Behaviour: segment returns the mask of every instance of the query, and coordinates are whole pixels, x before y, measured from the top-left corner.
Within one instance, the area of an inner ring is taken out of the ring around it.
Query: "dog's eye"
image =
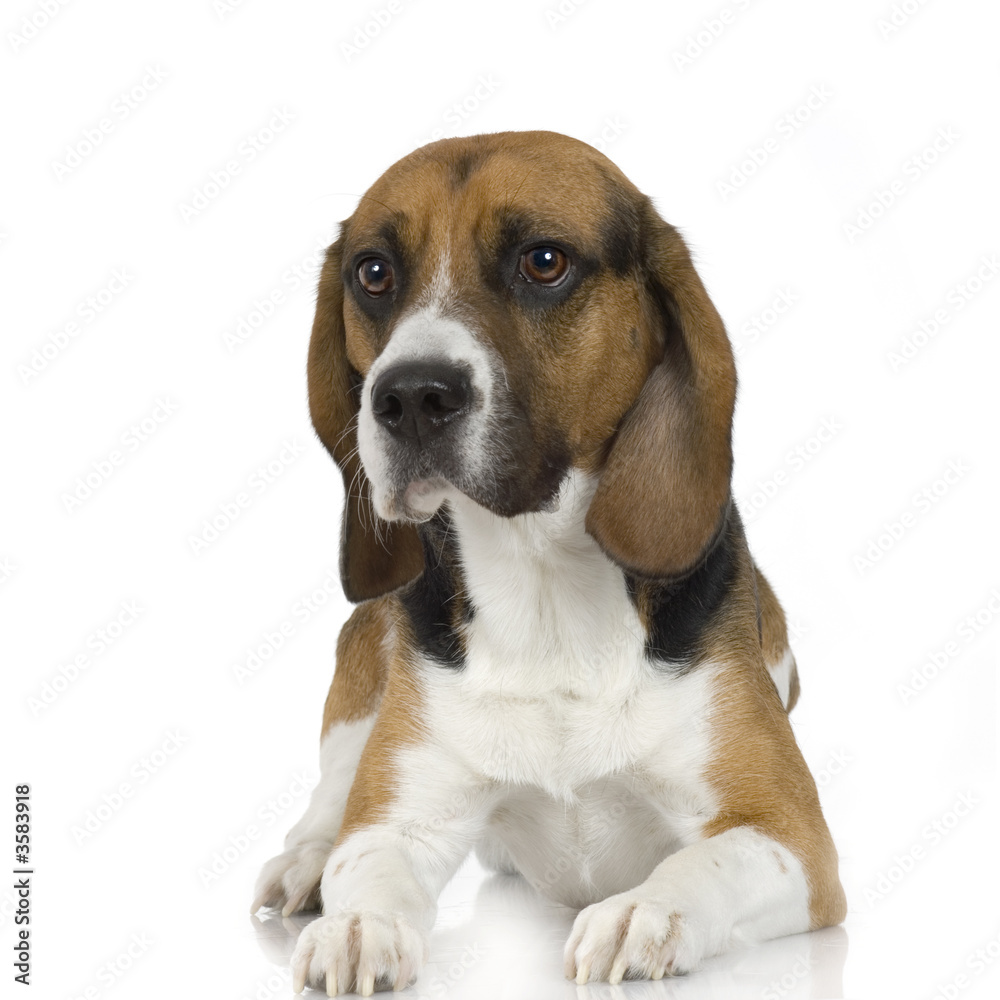
[[[532,249],[523,254],[520,260],[520,272],[525,279],[531,282],[547,285],[555,285],[560,283],[565,277],[569,269],[569,261],[565,253],[557,248],[549,246],[540,246]]]
[[[364,259],[358,266],[357,273],[358,282],[369,295],[378,296],[390,291],[395,285],[393,270],[390,264],[382,259],[373,257]]]

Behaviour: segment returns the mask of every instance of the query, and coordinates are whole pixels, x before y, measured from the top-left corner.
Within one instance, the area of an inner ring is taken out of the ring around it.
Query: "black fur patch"
[[[632,600],[644,602],[649,618],[649,630],[645,650],[647,658],[676,674],[685,674],[697,663],[702,637],[732,586],[736,569],[735,525],[731,519],[720,535],[718,541],[697,569],[680,581],[662,584],[628,575],[626,580]]]
[[[450,180],[453,188],[458,188],[466,184],[470,177],[482,164],[484,157],[482,153],[469,151],[463,154],[451,163]]]
[[[611,188],[608,198],[608,214],[601,226],[602,258],[611,271],[619,276],[627,276],[633,273],[638,266],[640,254],[641,224],[639,213],[632,200],[616,186]]]
[[[421,575],[399,593],[400,601],[408,616],[418,650],[424,655],[446,667],[460,669],[465,666],[465,651],[458,628],[459,621],[471,620],[473,606],[464,599],[461,589],[461,577],[453,526],[447,513],[439,511],[433,518],[418,528],[424,550],[425,568]]]

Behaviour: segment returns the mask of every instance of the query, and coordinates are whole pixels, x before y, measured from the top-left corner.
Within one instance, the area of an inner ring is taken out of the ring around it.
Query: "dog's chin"
[[[388,491],[376,491],[375,503],[376,511],[383,520],[421,523],[430,520],[438,511],[446,499],[455,492],[455,488],[445,479],[438,477],[415,480]]]

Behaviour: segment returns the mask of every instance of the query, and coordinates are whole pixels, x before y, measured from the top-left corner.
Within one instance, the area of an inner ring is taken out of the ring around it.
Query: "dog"
[[[782,608],[751,556],[731,490],[731,431],[737,379],[730,342],[680,236],[610,160],[588,144],[551,132],[508,132],[433,142],[398,161],[369,189],[325,256],[309,349],[308,386],[311,421],[346,483],[340,566],[344,592],[357,607],[342,631],[322,724],[321,777],[306,812],[260,875],[254,906],[324,910],[300,934],[291,964],[297,993],[308,983],[332,994],[406,988],[426,961],[437,896],[472,849],[488,870],[521,875],[555,901],[580,909],[565,949],[565,975],[579,983],[678,975],[731,948],[838,923],[847,912],[834,845],[787,716],[800,691]]]

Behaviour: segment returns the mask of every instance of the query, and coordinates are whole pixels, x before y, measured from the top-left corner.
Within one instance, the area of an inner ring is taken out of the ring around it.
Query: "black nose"
[[[471,394],[469,378],[465,370],[449,362],[422,362],[399,363],[388,368],[376,380],[372,389],[372,403],[375,419],[393,435],[423,443],[467,410]]]

